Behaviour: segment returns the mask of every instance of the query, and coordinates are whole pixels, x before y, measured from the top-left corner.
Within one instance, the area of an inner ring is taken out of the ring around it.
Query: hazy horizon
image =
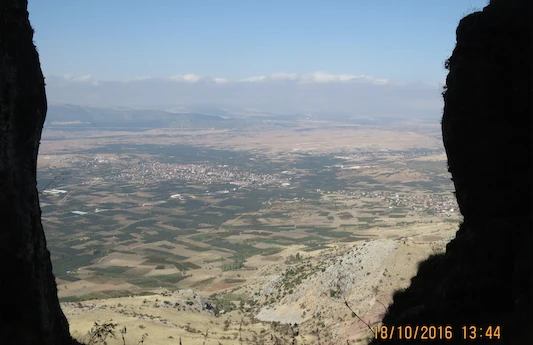
[[[276,74],[251,80],[221,81],[194,75],[165,78],[146,78],[123,81],[100,81],[88,76],[76,77],[70,76],[46,78],[47,95],[50,102],[102,107],[158,108],[158,109],[202,107],[225,109],[256,109],[260,111],[280,113],[343,114],[366,116],[379,116],[429,118],[442,114],[442,86],[421,84],[403,84],[366,76],[336,75],[320,72],[301,76],[294,74]]]
[[[455,26],[464,15],[486,5],[488,0],[433,2],[417,0],[399,3],[395,1],[363,2],[339,0],[333,4],[317,1],[273,1],[266,3],[232,0],[222,3],[213,1],[191,2],[95,1],[74,3],[55,0],[45,3],[29,2],[30,21],[35,30],[34,41],[39,51],[49,101],[94,106],[169,108],[181,107],[250,108],[273,112],[329,112],[373,116],[440,117],[443,105],[441,95],[446,73],[443,63],[451,55],[455,40]]]

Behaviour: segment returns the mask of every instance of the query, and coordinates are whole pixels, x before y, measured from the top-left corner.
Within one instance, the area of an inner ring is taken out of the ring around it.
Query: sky
[[[102,105],[118,105],[127,106],[185,104],[187,100],[180,92],[194,93],[193,102],[218,104],[229,98],[243,99],[238,94],[245,92],[253,104],[256,98],[280,104],[279,97],[292,98],[290,102],[297,108],[300,100],[309,101],[306,95],[317,94],[323,88],[326,104],[329,94],[342,92],[349,101],[350,90],[360,92],[361,82],[378,93],[376,86],[413,88],[413,92],[420,89],[421,85],[434,89],[438,99],[446,74],[443,62],[454,50],[456,25],[463,16],[486,5],[488,0],[332,0],[328,1],[300,0],[167,0],[51,0],[47,1],[29,0],[30,21],[35,31],[34,40],[40,55],[41,65],[47,81],[49,99],[53,101]],[[112,100],[108,93],[110,88],[123,95]],[[276,90],[279,94],[269,101],[268,93]],[[163,91],[168,96],[156,95],[152,88]],[[420,99],[421,103],[432,103],[429,99]]]

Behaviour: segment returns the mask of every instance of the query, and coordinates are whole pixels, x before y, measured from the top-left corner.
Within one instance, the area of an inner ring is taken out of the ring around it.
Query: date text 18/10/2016
[[[457,336],[452,326],[419,325],[413,326],[408,325],[400,326],[374,326],[372,329],[376,339],[383,340],[425,340],[429,341],[436,340],[451,340]],[[492,339],[499,340],[501,331],[500,326],[492,326],[480,327],[473,325],[463,325],[459,333],[463,340],[469,340]]]

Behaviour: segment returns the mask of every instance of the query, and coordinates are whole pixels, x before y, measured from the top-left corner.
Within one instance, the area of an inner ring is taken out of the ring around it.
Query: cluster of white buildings
[[[250,172],[239,168],[226,165],[192,164],[172,164],[155,162],[129,166],[116,174],[103,177],[104,180],[134,180],[146,183],[154,183],[167,180],[183,180],[201,183],[207,185],[214,183],[229,183],[240,186],[247,186],[252,185],[256,186],[273,185],[286,186],[290,185],[290,177],[273,174],[262,174]],[[174,198],[180,198],[177,194]]]

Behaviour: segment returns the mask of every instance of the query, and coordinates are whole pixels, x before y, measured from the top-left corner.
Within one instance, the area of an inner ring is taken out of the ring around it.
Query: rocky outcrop
[[[36,184],[37,155],[46,109],[45,87],[37,52],[32,40],[33,32],[28,19],[27,1],[19,0],[0,0],[0,216],[0,293],[0,344],[72,344],[67,321],[61,310],[58,300],[56,285],[41,223],[41,215]]]
[[[387,326],[418,325],[452,325],[454,333],[454,343],[465,343],[462,326],[475,326],[479,344],[488,342],[484,329],[489,325],[501,327],[501,344],[533,344],[532,299],[532,249],[531,172],[532,66],[532,2],[528,0],[493,1],[481,11],[470,14],[461,20],[457,29],[457,44],[447,64],[449,70],[444,97],[445,105],[442,123],[443,140],[460,210],[464,218],[455,238],[447,245],[446,254],[431,257],[420,264],[418,272],[407,289],[397,293],[382,323]],[[387,341],[374,340],[371,344],[392,343]]]

